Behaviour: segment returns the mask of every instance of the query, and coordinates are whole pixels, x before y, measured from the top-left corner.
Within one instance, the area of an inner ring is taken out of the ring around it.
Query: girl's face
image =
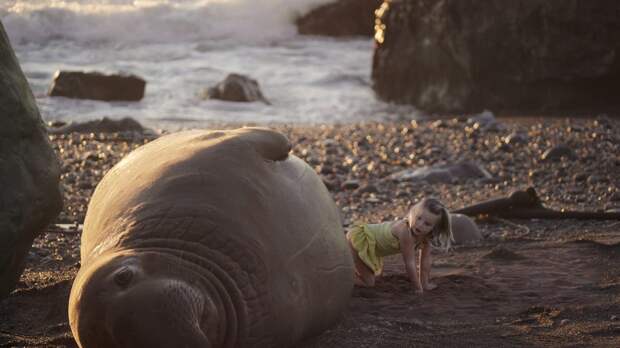
[[[410,211],[408,218],[408,222],[411,233],[417,236],[422,236],[427,234],[431,232],[440,219],[440,214],[434,214],[421,206],[421,204],[416,204]]]

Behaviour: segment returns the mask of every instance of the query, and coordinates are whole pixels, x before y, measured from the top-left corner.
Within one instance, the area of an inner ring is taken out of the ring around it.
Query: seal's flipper
[[[264,158],[268,160],[277,161],[285,160],[287,157],[292,147],[288,139],[283,134],[266,128],[254,127],[250,127],[246,128],[240,129],[237,132],[242,135],[239,137],[244,141],[251,143],[258,153]]]

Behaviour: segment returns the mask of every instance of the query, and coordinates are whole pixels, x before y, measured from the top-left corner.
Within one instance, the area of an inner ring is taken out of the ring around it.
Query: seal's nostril
[[[118,285],[122,287],[126,287],[131,281],[133,277],[133,271],[128,268],[124,268],[120,270],[114,275],[114,282]]]

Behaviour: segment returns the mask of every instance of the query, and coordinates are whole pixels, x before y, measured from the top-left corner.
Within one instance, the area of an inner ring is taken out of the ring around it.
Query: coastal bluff
[[[612,0],[587,1],[583,0],[451,0],[437,1],[404,0],[400,1],[385,1],[377,12],[376,41],[372,72],[373,87],[377,95],[385,101],[414,105],[428,112],[478,112],[485,109],[508,113],[536,112],[553,113],[581,113],[612,112],[620,109],[620,102],[616,92],[620,83],[620,2]]]

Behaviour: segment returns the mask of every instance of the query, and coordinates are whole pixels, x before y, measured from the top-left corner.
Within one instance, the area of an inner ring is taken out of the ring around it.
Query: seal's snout
[[[211,343],[202,327],[206,313],[210,311],[209,316],[217,316],[217,310],[208,304],[198,284],[191,284],[174,276],[174,272],[162,274],[161,269],[172,268],[151,256],[122,255],[110,258],[104,262],[87,266],[88,270],[77,276],[70,298],[69,313],[73,334],[81,347],[174,347],[179,342],[192,342],[192,347],[210,347]]]

